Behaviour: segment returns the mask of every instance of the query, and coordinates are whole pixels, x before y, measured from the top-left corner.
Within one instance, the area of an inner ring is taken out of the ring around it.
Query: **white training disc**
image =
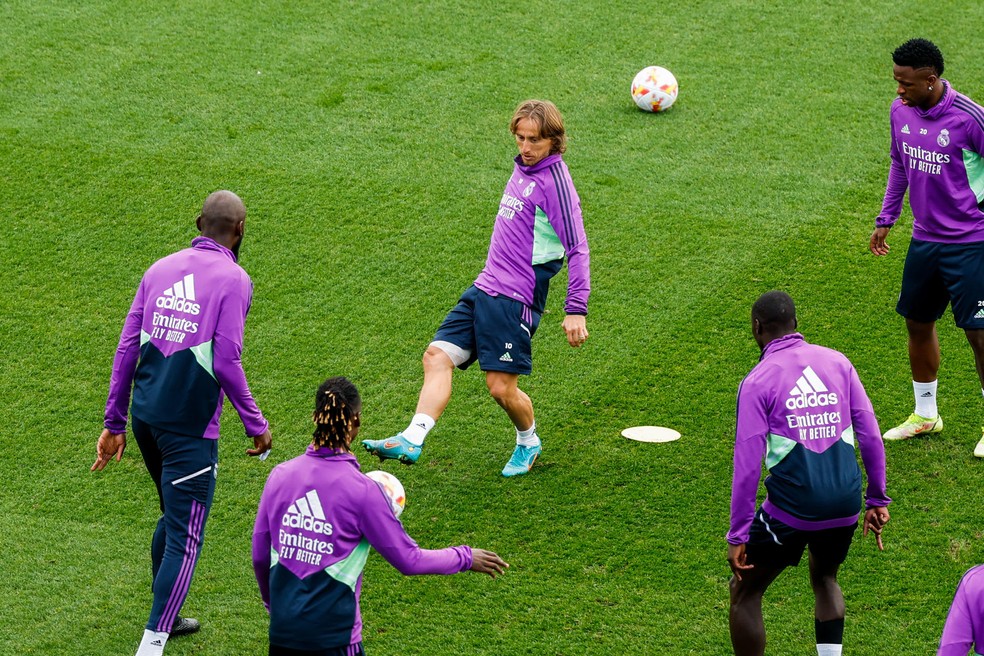
[[[626,438],[636,441],[654,443],[663,443],[677,440],[682,436],[679,432],[671,428],[656,426],[637,426],[624,429],[621,434]]]

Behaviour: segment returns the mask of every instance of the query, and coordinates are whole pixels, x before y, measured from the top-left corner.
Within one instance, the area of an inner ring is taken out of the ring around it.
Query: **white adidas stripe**
[[[288,512],[305,516],[313,517],[320,520],[326,520],[323,508],[316,490],[311,489],[305,496],[298,499],[288,507]]]
[[[196,300],[194,274],[187,274],[182,280],[177,282],[170,288],[164,291],[162,295],[169,296],[173,296],[179,298],[184,298],[192,301]]]
[[[796,396],[817,393],[823,393],[828,391],[828,389],[811,367],[807,366],[803,371],[802,375],[797,381],[795,387],[788,393],[792,396]]]

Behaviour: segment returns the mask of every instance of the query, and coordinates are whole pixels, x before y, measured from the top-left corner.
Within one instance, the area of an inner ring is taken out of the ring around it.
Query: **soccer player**
[[[966,572],[958,586],[945,623],[937,656],[966,656],[973,647],[975,654],[984,654],[984,565],[977,565]]]
[[[425,437],[450,402],[453,368],[467,369],[476,359],[485,373],[488,390],[516,427],[516,448],[501,473],[507,477],[528,473],[543,448],[537,432],[531,398],[518,387],[519,375],[532,372],[531,339],[539,323],[551,277],[560,270],[566,253],[568,263],[569,283],[562,326],[570,346],[581,347],[589,335],[586,326],[587,303],[590,290],[589,250],[581,215],[580,202],[562,155],[567,147],[563,117],[550,101],[530,100],[518,105],[510,124],[519,151],[512,174],[500,202],[485,268],[444,320],[423,356],[424,379],[416,410],[407,428],[390,439],[362,441],[365,448],[378,457],[413,464],[419,458]]]
[[[198,621],[179,617],[202,546],[205,524],[212,502],[217,471],[219,420],[225,395],[230,399],[255,447],[245,453],[259,457],[271,448],[270,428],[250,393],[240,359],[245,321],[252,298],[252,281],[236,261],[244,234],[246,210],[241,200],[230,191],[217,191],[207,197],[196,223],[201,235],[193,240],[191,247],[157,261],[145,272],[127,315],[114,360],[103,430],[97,441],[97,458],[91,470],[102,470],[114,457],[119,462],[126,446],[127,413],[132,389],[131,428],[157,490],[161,513],[152,541],[153,604],[137,656],[161,655],[169,637],[199,630]]]
[[[882,550],[881,531],[890,518],[885,487],[885,454],[872,406],[853,366],[840,352],[807,343],[798,331],[793,300],[784,292],[774,291],[762,295],[752,307],[752,333],[762,352],[759,362],[741,383],[738,394],[728,558],[731,569],[729,626],[735,655],[761,655],[765,652],[766,637],[762,614],[762,597],[769,586],[786,567],[798,565],[805,547],[809,547],[809,573],[815,599],[815,628],[818,656],[841,655],[845,612],[844,598],[835,577],[848,552],[860,515],[862,478],[855,453],[857,441],[868,479],[863,532],[873,531]],[[770,475],[765,480],[766,498],[757,512],[755,506],[763,459]]]
[[[361,398],[355,386],[343,376],[325,380],[315,395],[313,440],[304,454],[273,468],[260,500],[253,536],[253,564],[262,599],[270,615],[270,656],[360,656],[364,654],[359,606],[363,569],[371,546],[404,575],[451,574],[470,570],[495,576],[509,566],[495,553],[462,545],[434,551],[421,549],[405,532],[380,484],[360,473],[358,462],[349,448],[360,430]]]
[[[883,256],[890,251],[885,239],[899,216],[907,187],[913,218],[912,238],[905,262],[897,312],[905,318],[915,401],[914,411],[902,424],[885,432],[885,440],[898,440],[941,431],[944,426],[937,407],[937,377],[941,357],[935,324],[950,302],[956,324],[964,330],[972,348],[984,394],[984,180],[984,109],[957,91],[943,78],[944,62],[940,49],[925,39],[911,39],[893,51],[897,97],[890,109],[891,161],[885,198],[868,246],[873,254]],[[973,454],[984,458],[984,436]]]

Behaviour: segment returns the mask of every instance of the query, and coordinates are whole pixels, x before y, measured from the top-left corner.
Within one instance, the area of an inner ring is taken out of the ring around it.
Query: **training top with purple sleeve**
[[[984,113],[984,109],[952,88],[947,81],[942,80],[946,90],[938,103],[928,110],[907,106],[899,98],[893,102],[890,112],[891,138],[891,165],[882,210],[876,220],[876,227],[892,227],[899,217],[907,187],[913,216],[912,238],[924,241],[948,243],[971,243],[984,241]]]
[[[984,565],[977,565],[966,572],[958,586],[944,626],[937,656],[966,656],[972,647],[975,654],[984,655]]]
[[[860,515],[862,477],[854,449],[857,439],[868,480],[865,498],[867,508],[887,506],[884,447],[872,406],[852,364],[838,351],[807,343],[801,334],[793,333],[769,342],[759,362],[741,383],[738,394],[730,530],[726,538],[730,544],[746,544],[753,519],[763,459],[769,472],[765,482],[766,496],[762,510],[785,524],[800,530],[817,530],[854,525]]]
[[[254,570],[263,601],[270,614],[270,641],[273,645],[301,650],[328,649],[358,643],[362,638],[362,623],[359,606],[363,569],[371,546],[404,575],[433,574],[455,574],[472,568],[472,550],[466,545],[437,550],[422,550],[406,533],[381,485],[360,472],[358,462],[352,453],[310,446],[304,454],[279,465],[271,471],[261,497],[253,534],[252,551]]]
[[[474,283],[477,288],[492,296],[503,295],[520,301],[529,306],[534,306],[534,294],[537,282],[534,266],[567,257],[569,282],[565,306],[566,313],[585,315],[590,291],[590,256],[581,213],[580,202],[567,167],[560,154],[553,154],[530,166],[523,166],[520,157],[516,156],[514,169],[500,202],[485,266]]]
[[[192,240],[192,246],[157,261],[144,274],[125,321],[114,360],[104,424],[112,433],[123,433],[126,427],[132,385],[132,414],[148,424],[180,434],[217,439],[224,395],[228,396],[243,422],[248,437],[260,436],[269,426],[250,393],[241,361],[245,320],[252,300],[252,282],[230,250],[205,236]]]

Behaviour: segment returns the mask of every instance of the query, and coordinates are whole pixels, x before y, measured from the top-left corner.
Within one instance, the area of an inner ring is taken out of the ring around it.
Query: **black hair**
[[[333,377],[324,381],[317,391],[313,419],[316,426],[313,436],[313,442],[316,447],[324,447],[338,449],[348,448],[352,433],[360,424],[361,398],[355,385],[345,377]]]
[[[910,67],[914,69],[925,68],[933,68],[937,76],[941,76],[944,71],[944,61],[942,53],[937,46],[927,39],[915,38],[907,41],[898,47],[892,54],[894,63],[899,66]]]
[[[796,327],[796,315],[794,301],[787,293],[780,291],[771,291],[761,295],[752,307],[752,318],[758,321],[766,333],[776,333]]]

